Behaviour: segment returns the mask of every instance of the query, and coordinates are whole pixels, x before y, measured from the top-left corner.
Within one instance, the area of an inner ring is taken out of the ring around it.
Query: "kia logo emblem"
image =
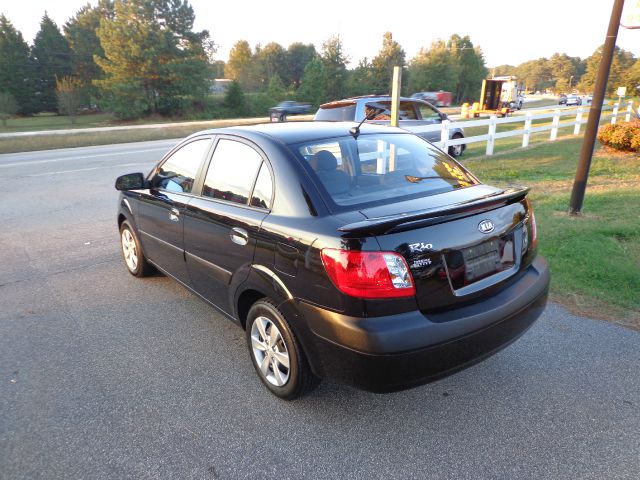
[[[481,221],[478,226],[478,230],[483,233],[486,234],[490,233],[494,230],[495,226],[491,220],[486,219],[486,220]]]

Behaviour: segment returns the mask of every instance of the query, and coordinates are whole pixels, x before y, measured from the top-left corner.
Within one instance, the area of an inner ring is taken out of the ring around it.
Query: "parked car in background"
[[[271,121],[285,121],[288,115],[294,115],[308,113],[311,111],[311,105],[307,103],[302,103],[294,101],[283,101],[276,106],[269,109],[269,112]]]
[[[361,122],[367,117],[368,113],[374,109],[378,109],[381,111],[368,122],[389,125],[391,116],[391,96],[360,96],[322,104],[314,116],[314,121],[350,121]],[[436,124],[448,119],[447,115],[432,105],[416,98],[402,98],[400,99],[399,118],[399,126],[409,131],[419,130],[421,126]],[[416,132],[416,134],[431,142],[438,142],[442,139],[439,131],[423,133]],[[463,128],[455,127],[449,130],[449,139],[465,138]],[[466,145],[449,146],[448,153],[454,157],[458,157],[464,152]]]
[[[249,357],[261,382],[274,394],[285,399],[294,399],[313,388],[320,378],[329,378],[376,392],[395,391],[435,380],[474,364],[507,346],[529,328],[545,308],[549,281],[548,265],[537,253],[537,230],[527,188],[500,188],[482,184],[472,173],[433,145],[402,129],[366,124],[357,129],[352,122],[288,122],[208,130],[191,135],[171,150],[147,175],[136,173],[120,176],[115,182],[119,195],[117,220],[125,266],[133,276],[146,276],[155,268],[178,281],[244,329]],[[202,374],[215,376],[220,365],[197,365]],[[214,348],[225,348],[217,338],[204,342]],[[227,356],[233,366],[236,348],[228,347]]]
[[[564,105],[569,106],[578,106],[582,104],[582,100],[581,97],[575,94],[571,94],[566,96]]]
[[[565,94],[560,94],[558,100],[558,104],[561,105],[566,105],[567,97],[567,95]]]

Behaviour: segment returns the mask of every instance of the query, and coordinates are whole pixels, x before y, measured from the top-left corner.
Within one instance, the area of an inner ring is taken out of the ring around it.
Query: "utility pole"
[[[604,100],[608,78],[624,4],[624,0],[614,0],[614,3],[597,76],[592,103],[590,110],[572,191],[569,209],[570,215],[577,215],[581,214],[589,171]]]

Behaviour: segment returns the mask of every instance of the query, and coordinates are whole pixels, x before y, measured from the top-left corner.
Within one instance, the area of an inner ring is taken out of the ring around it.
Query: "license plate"
[[[512,266],[514,261],[513,241],[504,239],[497,239],[462,249],[465,267],[465,278],[467,283],[469,283]]]

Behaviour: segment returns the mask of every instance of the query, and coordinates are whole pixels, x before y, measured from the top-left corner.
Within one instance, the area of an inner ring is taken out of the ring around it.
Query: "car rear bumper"
[[[436,380],[474,364],[505,347],[525,332],[542,313],[546,305],[549,281],[549,273],[546,261],[538,257],[517,281],[497,294],[479,303],[436,314],[424,314],[418,311],[384,317],[368,318],[349,317],[304,303],[299,304],[300,311],[307,321],[313,336],[315,358],[310,359],[316,373],[369,391],[382,392],[401,390]]]

